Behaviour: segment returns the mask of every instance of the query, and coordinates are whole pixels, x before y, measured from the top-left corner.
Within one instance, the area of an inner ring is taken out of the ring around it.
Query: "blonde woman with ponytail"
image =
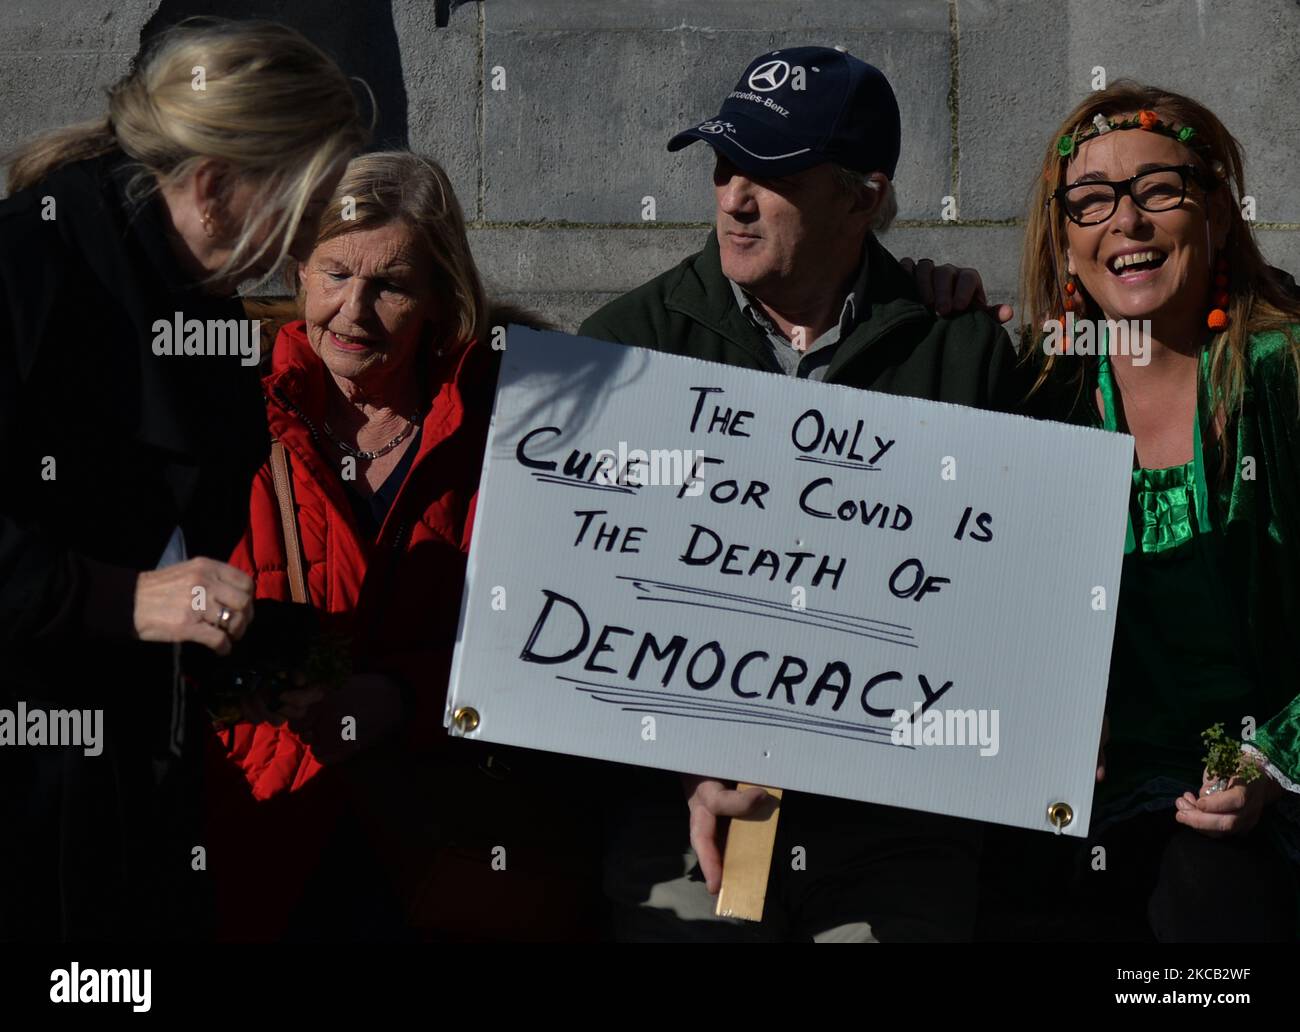
[[[366,137],[353,85],[327,56],[290,28],[259,22],[187,21],[159,36],[112,91],[104,118],[50,132],[19,149],[7,162],[9,198],[0,203],[0,572],[0,707],[15,713],[80,709],[82,747],[0,749],[0,820],[8,843],[0,855],[0,939],[191,938],[205,934],[204,877],[194,864],[194,753],[202,744],[201,708],[174,667],[179,642],[225,654],[253,620],[251,577],[224,562],[245,526],[249,486],[268,449],[254,334],[245,332],[236,284],[265,274],[286,256],[306,256],[330,191]]]

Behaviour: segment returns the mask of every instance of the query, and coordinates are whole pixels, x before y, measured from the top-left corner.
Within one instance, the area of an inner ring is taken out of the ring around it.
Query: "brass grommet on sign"
[[[455,726],[462,734],[474,731],[480,725],[480,717],[478,711],[471,707],[460,707],[453,713],[453,722]]]
[[[1056,833],[1060,834],[1063,828],[1071,823],[1073,819],[1073,811],[1071,806],[1064,802],[1057,802],[1050,805],[1047,810],[1047,817],[1049,821],[1056,829]]]

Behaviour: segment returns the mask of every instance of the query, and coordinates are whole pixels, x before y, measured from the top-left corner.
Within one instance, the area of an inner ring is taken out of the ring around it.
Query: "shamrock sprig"
[[[1245,757],[1240,742],[1227,736],[1223,725],[1220,721],[1200,735],[1207,751],[1203,760],[1207,776],[1213,781],[1227,781],[1235,777],[1246,784],[1261,776],[1260,768]]]

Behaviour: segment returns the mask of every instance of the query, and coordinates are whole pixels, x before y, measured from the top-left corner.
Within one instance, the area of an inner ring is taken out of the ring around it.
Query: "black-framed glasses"
[[[1188,183],[1194,182],[1207,192],[1215,188],[1217,180],[1200,167],[1192,164],[1182,164],[1149,169],[1123,181],[1084,181],[1058,188],[1052,195],[1061,205],[1066,217],[1079,226],[1097,225],[1111,219],[1123,196],[1129,196],[1140,209],[1149,212],[1167,211],[1181,207],[1186,200]]]

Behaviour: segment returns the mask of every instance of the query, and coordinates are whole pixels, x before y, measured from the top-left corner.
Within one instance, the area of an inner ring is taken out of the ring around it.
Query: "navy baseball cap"
[[[822,47],[798,47],[772,51],[753,60],[716,117],[676,134],[668,143],[668,151],[678,150],[703,139],[745,173],[759,177],[778,177],[792,174],[825,162],[833,162],[863,173],[880,172],[893,179],[900,151],[901,125],[897,100],[883,72],[842,50]]]

